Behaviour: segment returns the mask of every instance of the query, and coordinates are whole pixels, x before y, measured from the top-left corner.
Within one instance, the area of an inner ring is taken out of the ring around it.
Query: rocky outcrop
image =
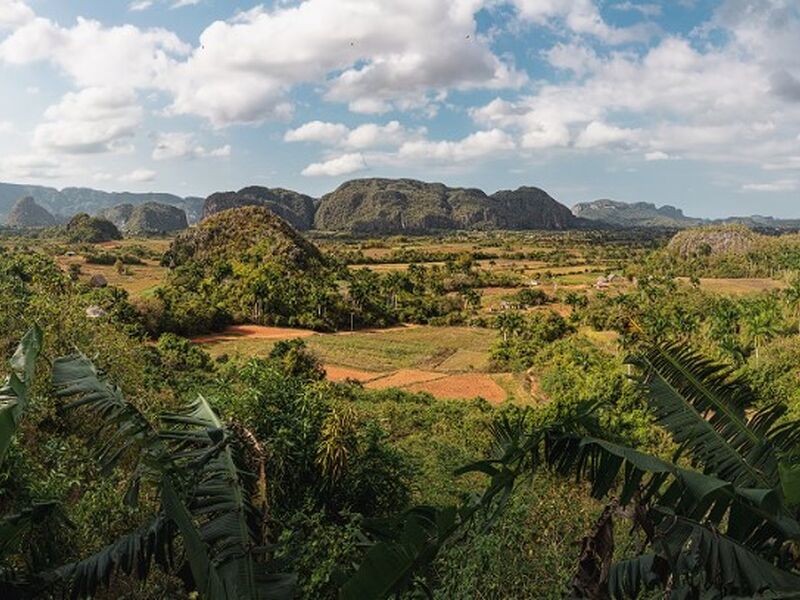
[[[651,203],[640,202],[634,203],[628,203],[604,199],[591,202],[575,204],[572,209],[573,214],[581,218],[599,222],[618,227],[648,227],[681,228],[695,226],[703,223],[703,219],[687,217],[681,210],[669,205],[658,207]]]
[[[6,219],[6,225],[10,227],[23,229],[26,228],[40,228],[54,226],[57,224],[57,219],[47,210],[41,206],[30,196],[26,196],[17,200]]]
[[[280,188],[269,188],[257,186],[251,186],[242,189],[237,192],[219,192],[211,195],[204,201],[203,214],[204,219],[216,213],[234,208],[240,208],[246,206],[261,206],[267,208],[285,220],[297,229],[304,230],[313,228],[315,208],[314,198],[291,190]]]
[[[169,233],[186,229],[188,225],[186,214],[182,209],[170,205],[152,202],[139,205],[122,204],[101,212],[100,215],[114,223],[119,229],[127,235],[148,235]]]

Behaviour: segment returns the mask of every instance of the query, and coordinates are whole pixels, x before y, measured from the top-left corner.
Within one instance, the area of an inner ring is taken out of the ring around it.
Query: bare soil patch
[[[404,388],[417,383],[422,383],[443,378],[447,376],[446,374],[433,371],[420,370],[416,369],[402,369],[397,371],[372,380],[364,387],[378,389],[384,389],[394,387]]]
[[[506,391],[488,374],[460,374],[447,376],[436,380],[414,384],[407,387],[410,391],[427,392],[438,398],[447,399],[467,399],[481,397],[492,403],[500,403],[506,400],[507,396]]]
[[[223,331],[219,333],[195,337],[192,341],[199,344],[207,344],[244,338],[249,338],[273,340],[282,340],[315,335],[315,331],[302,329],[261,326],[257,325],[235,325],[227,328]]]
[[[363,370],[327,364],[324,367],[326,372],[326,376],[328,380],[336,382],[342,382],[348,380],[353,380],[365,383],[383,377],[384,373]]]

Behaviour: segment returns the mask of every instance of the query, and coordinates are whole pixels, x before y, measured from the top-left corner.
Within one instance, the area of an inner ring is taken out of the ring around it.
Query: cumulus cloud
[[[316,120],[304,124],[297,128],[287,131],[284,137],[284,141],[293,142],[316,142],[330,144],[339,144],[347,135],[350,129],[342,123],[332,123]]]
[[[298,128],[287,131],[283,140],[290,142],[315,142],[352,149],[364,149],[378,147],[396,147],[409,140],[419,138],[425,134],[424,128],[409,130],[395,120],[382,125],[369,123],[350,128],[343,124],[318,121],[312,121],[304,124]]]
[[[769,30],[763,27],[757,35],[747,21],[747,35],[732,32],[730,43],[699,49],[680,37],[666,36],[657,44],[641,53],[613,52],[601,56],[585,46],[557,46],[545,55],[555,67],[571,71],[573,76],[556,83],[542,83],[533,94],[512,100],[497,99],[469,112],[475,122],[483,126],[504,128],[520,136],[520,146],[534,150],[550,148],[620,148],[639,151],[652,159],[665,155],[712,161],[746,161],[762,165],[781,163],[787,154],[797,154],[796,136],[800,126],[800,104],[794,102],[794,76],[776,75],[778,65],[789,74],[788,55],[782,48],[769,51]],[[793,41],[795,52],[800,52],[800,32]],[[779,34],[777,44],[790,43]]]
[[[584,148],[605,147],[630,144],[636,141],[640,134],[639,130],[619,127],[615,126],[599,121],[593,121],[578,135],[575,146],[579,148]]]
[[[363,155],[360,153],[350,153],[332,158],[323,162],[313,163],[309,165],[302,171],[302,175],[307,176],[337,176],[349,174],[366,169],[367,165]]]
[[[646,161],[657,161],[668,160],[671,158],[669,154],[661,151],[653,151],[651,152],[647,152],[644,156]]]
[[[124,77],[125,86],[136,88],[163,88],[176,59],[187,54],[191,48],[173,33],[161,28],[143,30],[131,25],[105,27],[98,21],[79,17],[73,27],[62,27],[48,19],[37,17],[18,28],[0,43],[0,61],[14,65],[23,65],[46,60],[58,67],[80,87],[117,86]]]
[[[130,11],[137,12],[143,11],[149,9],[153,4],[153,0],[135,0],[127,6]]]
[[[120,177],[120,181],[128,183],[143,183],[153,181],[156,177],[157,173],[155,171],[143,168],[138,168]]]
[[[402,0],[395,2],[366,2],[362,0],[308,0],[297,5],[251,10],[228,22],[215,22],[201,34],[199,47],[174,69],[169,86],[175,98],[171,109],[177,114],[198,114],[219,125],[235,122],[253,122],[269,118],[285,118],[291,111],[286,99],[288,90],[297,83],[326,81],[326,99],[347,103],[352,111],[375,113],[395,108],[405,109],[424,107],[453,89],[516,87],[526,80],[524,75],[492,52],[487,41],[476,34],[475,14],[481,3],[476,1]]]
[[[198,143],[193,133],[175,132],[164,132],[155,135],[155,143],[152,155],[153,160],[164,160],[184,158],[227,157],[231,155],[231,145],[226,145],[208,150]]]
[[[516,7],[521,19],[539,25],[550,25],[561,26],[576,34],[591,36],[610,44],[621,44],[638,41],[645,41],[654,36],[657,31],[655,27],[645,24],[639,24],[628,27],[621,28],[610,26],[603,18],[594,0],[512,0],[512,4]]]
[[[35,15],[34,11],[23,2],[19,0],[2,0],[0,3],[0,29],[17,27],[33,20]]]
[[[785,192],[798,190],[800,183],[797,179],[783,179],[775,181],[760,183],[749,183],[741,186],[742,191],[761,192]]]
[[[486,131],[479,131],[457,141],[433,141],[425,140],[406,142],[399,149],[397,155],[400,159],[423,160],[432,160],[451,163],[472,160],[479,158],[495,156],[515,148],[515,143],[509,134],[498,129],[493,129]]]
[[[69,173],[69,168],[64,162],[41,154],[23,154],[0,158],[0,175],[3,179],[7,179],[23,181],[28,180],[57,179]]]
[[[135,93],[128,88],[94,87],[77,92],[67,93],[60,102],[49,107],[45,112],[45,122],[37,126],[33,135],[33,144],[40,149],[70,154],[81,154],[107,152],[119,150],[129,147],[128,141],[135,133],[142,119],[142,108],[138,105]]]
[[[624,2],[618,2],[610,5],[610,8],[617,11],[628,12],[637,12],[646,17],[656,17],[662,15],[662,9],[661,5],[653,3],[647,3],[633,2],[629,0]]]

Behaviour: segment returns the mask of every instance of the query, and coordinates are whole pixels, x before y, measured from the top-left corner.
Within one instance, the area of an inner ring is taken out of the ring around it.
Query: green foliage
[[[614,541],[607,537],[617,500],[610,505],[592,536],[586,539],[571,593],[577,596],[635,598],[653,587],[666,588],[682,597],[754,596],[765,592],[783,598],[795,593],[800,581],[794,558],[782,550],[800,539],[800,526],[789,503],[798,498],[795,462],[800,441],[797,422],[781,423],[786,408],[777,403],[752,411],[753,394],[741,379],[731,379],[731,371],[683,348],[654,345],[635,359],[640,371],[638,383],[653,408],[655,420],[670,433],[681,451],[670,461],[629,448],[597,436],[606,433],[593,405],[547,423],[530,426],[524,416],[504,418],[494,428],[497,450],[493,457],[464,467],[460,472],[482,472],[491,479],[481,498],[450,509],[412,509],[373,533],[375,541],[356,574],[342,590],[342,598],[383,598],[410,588],[448,540],[486,510],[493,520],[509,499],[518,479],[549,465],[562,475],[575,474],[591,483],[593,496],[599,499],[614,493],[644,536],[638,555],[613,564]]]
[[[537,353],[547,345],[563,337],[572,331],[572,328],[562,316],[552,310],[542,310],[523,315],[514,311],[507,311],[499,315],[495,321],[495,327],[499,329],[501,335],[491,350],[491,357],[494,363],[500,368],[515,370],[525,370],[532,365]]]
[[[165,333],[160,336],[156,344],[161,363],[167,371],[186,371],[193,372],[210,370],[213,364],[210,355],[197,345],[185,338],[169,333]]]

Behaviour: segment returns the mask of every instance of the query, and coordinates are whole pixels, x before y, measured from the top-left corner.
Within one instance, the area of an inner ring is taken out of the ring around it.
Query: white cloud
[[[120,177],[120,181],[130,183],[143,183],[153,181],[156,177],[157,173],[151,170],[142,168],[138,168]]]
[[[646,161],[659,161],[668,160],[672,157],[670,155],[664,152],[660,151],[654,151],[650,152],[646,152],[644,156]]]
[[[426,140],[406,142],[399,148],[398,155],[399,159],[424,160],[432,160],[444,162],[459,162],[498,155],[514,148],[515,144],[512,138],[505,132],[498,129],[493,129],[486,131],[479,131],[457,141],[430,141]]]
[[[135,12],[143,11],[148,9],[153,5],[153,0],[133,0],[128,6],[128,10]]]
[[[563,27],[576,34],[592,36],[610,44],[622,44],[635,41],[646,41],[656,33],[657,29],[646,24],[639,24],[629,27],[619,28],[608,25],[602,17],[598,8],[593,0],[512,0],[512,4],[517,8],[520,18],[538,25],[551,25],[558,30]]]
[[[763,38],[750,34],[748,47],[739,41],[699,49],[683,39],[667,36],[656,45],[640,54],[629,52],[614,52],[602,56],[581,45],[555,46],[546,56],[554,66],[574,73],[559,83],[541,83],[532,95],[510,100],[497,99],[469,112],[475,122],[486,127],[498,127],[518,134],[522,148],[536,149],[576,147],[601,149],[623,145],[653,157],[666,155],[699,160],[748,162],[763,166],[783,164],[787,156],[797,155],[796,135],[800,127],[800,96],[794,101],[773,89],[775,64],[784,67],[789,55],[781,49],[767,50],[769,30],[762,29]],[[797,17],[798,36],[793,41],[796,54],[800,52],[800,21]],[[789,43],[778,35],[779,44]]]
[[[401,125],[398,121],[394,120],[382,125],[371,123],[363,124],[352,129],[343,124],[318,121],[313,121],[306,123],[295,129],[287,131],[284,137],[284,141],[293,142],[316,142],[328,145],[360,150],[377,147],[397,147],[409,140],[419,138],[425,133],[424,128],[410,130]]]
[[[228,144],[208,151],[206,151],[201,148],[202,156],[211,157],[216,157],[218,158],[231,156],[232,152],[232,147]]]
[[[19,0],[0,0],[0,29],[11,27],[11,28],[20,26],[34,19],[35,15],[34,11],[23,2]]]
[[[662,9],[661,5],[653,3],[647,3],[633,2],[629,0],[622,2],[618,2],[610,5],[610,8],[614,10],[626,12],[637,12],[646,17],[656,17],[662,15]]]
[[[56,160],[50,157],[40,154],[23,154],[0,159],[0,177],[5,180],[23,181],[28,180],[55,179],[62,177],[68,173],[68,168],[63,161]]]
[[[761,192],[781,192],[796,191],[800,186],[800,182],[795,179],[782,179],[776,181],[761,183],[749,183],[741,186],[742,191]]]
[[[37,18],[16,29],[13,33],[0,43],[0,61],[15,65],[23,65],[41,61],[48,61],[60,68],[80,87],[105,86],[118,86],[122,77],[125,85],[132,88],[163,87],[176,59],[186,54],[191,49],[173,33],[162,29],[142,30],[131,25],[116,26],[107,28],[97,21],[79,17],[75,25],[67,28],[58,25],[47,19]]]
[[[197,5],[200,3],[200,0],[177,0],[172,4],[172,8],[179,8]]]
[[[636,141],[640,134],[639,130],[618,127],[599,121],[592,121],[578,136],[574,146],[581,148],[589,148],[628,145]]]
[[[307,176],[338,176],[352,173],[366,169],[367,165],[363,155],[360,153],[349,153],[328,160],[323,162],[310,164],[302,171],[302,175]]]
[[[0,121],[0,134],[8,134],[14,132],[14,126],[12,122],[8,121]]]
[[[175,132],[164,132],[155,134],[155,143],[152,155],[153,160],[165,160],[183,158],[228,157],[231,153],[231,145],[226,145],[210,150],[206,150],[202,145],[198,144],[193,133]]]
[[[407,109],[423,107],[441,100],[450,89],[515,87],[523,82],[526,77],[491,52],[487,41],[476,34],[475,13],[483,2],[476,0],[399,0],[395,2],[365,2],[361,0],[308,0],[299,4],[247,11],[232,21],[212,23],[200,36],[200,45],[186,62],[177,65],[167,86],[175,96],[171,111],[178,114],[199,114],[218,126],[234,122],[255,122],[269,118],[285,118],[291,111],[286,99],[288,90],[297,83],[326,81],[326,99],[346,103],[357,112],[382,112],[391,108]]]
[[[341,142],[349,132],[349,128],[343,124],[337,123],[332,123],[316,120],[304,124],[298,128],[287,131],[284,137],[284,141],[291,142],[317,142],[331,144],[337,144]]]
[[[96,87],[66,94],[59,103],[51,106],[45,112],[45,122],[37,126],[33,135],[33,145],[45,151],[73,154],[97,153],[123,150],[129,148],[128,138],[133,137],[142,119],[142,109],[138,106],[136,96],[130,89],[105,87]]]

